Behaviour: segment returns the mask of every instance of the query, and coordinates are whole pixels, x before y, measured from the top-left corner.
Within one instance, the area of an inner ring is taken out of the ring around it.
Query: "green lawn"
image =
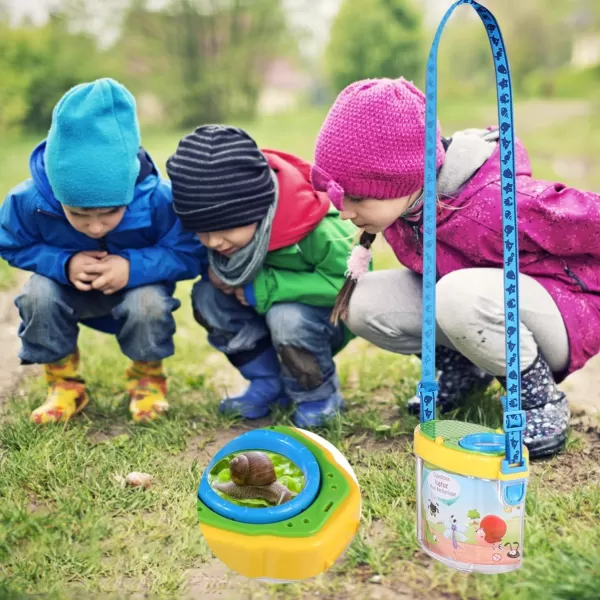
[[[12,288],[16,281],[15,272],[5,261],[0,259],[0,291],[4,290],[8,290]]]
[[[44,390],[41,380],[28,381],[20,394],[8,401],[0,430],[0,598],[15,598],[38,594],[51,598],[177,597],[182,598],[411,598],[512,599],[548,598],[565,600],[597,598],[600,578],[600,445],[596,433],[573,432],[567,454],[551,462],[535,464],[527,501],[525,556],[523,570],[504,576],[465,575],[440,566],[418,550],[415,533],[415,479],[410,437],[417,421],[405,413],[404,404],[414,392],[419,375],[419,361],[387,354],[357,339],[337,358],[348,411],[325,431],[319,431],[341,449],[356,470],[364,497],[361,529],[346,554],[328,573],[302,585],[270,586],[231,577],[212,556],[197,526],[195,494],[204,467],[218,448],[250,426],[218,416],[217,399],[236,381],[226,360],[209,349],[204,334],[192,318],[189,302],[190,282],[177,288],[184,306],[178,311],[177,354],[169,360],[171,412],[166,420],[145,427],[130,424],[121,375],[127,364],[113,339],[84,329],[81,336],[81,351],[92,400],[84,415],[66,426],[39,428],[27,422],[28,413],[43,400]],[[247,126],[262,145],[294,151],[309,159],[322,114],[316,112],[278,120],[266,120]],[[8,167],[0,155],[0,177],[4,190],[26,175],[31,140],[13,144]],[[459,411],[458,418],[499,426],[498,388],[492,388],[487,395]],[[144,142],[162,169],[179,136],[152,134]],[[446,127],[451,131],[489,115],[490,107],[473,108],[462,114],[453,108]],[[122,488],[117,478],[131,471],[149,472],[155,478],[149,490]],[[394,267],[393,257],[381,246],[377,252],[376,268]],[[280,413],[273,420],[289,425],[288,414]]]

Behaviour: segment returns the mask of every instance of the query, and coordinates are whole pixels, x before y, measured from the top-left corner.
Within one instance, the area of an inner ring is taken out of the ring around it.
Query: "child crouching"
[[[244,394],[222,401],[220,410],[236,412],[249,419],[264,417],[274,404],[294,402],[293,420],[299,426],[318,426],[344,408],[333,358],[352,338],[345,325],[334,326],[330,322],[331,309],[343,284],[347,258],[355,231],[353,225],[342,221],[325,194],[315,193],[310,182],[310,165],[291,155],[271,150],[262,151],[244,130],[220,125],[210,125],[199,128],[181,140],[176,153],[168,160],[167,169],[173,188],[174,208],[186,229],[197,233],[201,242],[207,247],[210,267],[193,289],[192,298],[196,321],[207,330],[209,343],[224,354],[250,383]]]
[[[173,313],[181,304],[173,295],[176,281],[197,277],[205,251],[194,236],[184,231],[173,210],[170,185],[162,179],[150,157],[141,147],[134,97],[122,86],[109,78],[77,86],[65,94],[54,110],[49,137],[35,148],[30,160],[31,177],[11,191],[0,209],[0,255],[14,267],[35,272],[15,302],[22,320],[19,330],[22,346],[20,357],[23,364],[43,364],[49,391],[46,401],[30,415],[35,423],[65,422],[89,403],[85,383],[79,372],[78,330],[81,323],[116,336],[122,350],[132,361],[126,375],[133,421],[151,420],[167,410],[167,381],[161,361],[174,353],[173,336],[176,328]]]

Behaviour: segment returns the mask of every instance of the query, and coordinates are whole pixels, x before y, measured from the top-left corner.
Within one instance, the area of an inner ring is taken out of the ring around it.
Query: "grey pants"
[[[441,278],[436,287],[437,344],[456,350],[480,368],[493,376],[503,376],[506,370],[504,318],[504,285],[502,269],[480,269],[457,270]],[[367,273],[359,282],[351,299],[347,325],[354,334],[369,341],[379,347],[399,354],[417,354],[421,352],[422,306],[422,277],[408,270],[390,270]],[[555,374],[567,368],[569,357],[569,342],[562,316],[548,292],[533,278],[520,274],[520,302],[521,370],[530,367],[540,352]]]

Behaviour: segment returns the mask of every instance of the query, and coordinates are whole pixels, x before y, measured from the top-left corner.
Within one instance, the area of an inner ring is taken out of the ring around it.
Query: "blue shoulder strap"
[[[506,455],[502,471],[509,472],[523,466],[522,450],[525,416],[520,404],[521,393],[519,312],[518,243],[512,86],[506,50],[499,26],[494,16],[484,7],[473,0],[459,0],[448,9],[438,28],[430,52],[427,67],[426,96],[426,134],[424,203],[423,321],[422,356],[422,379],[418,386],[418,394],[421,402],[420,415],[421,422],[432,420],[436,415],[435,402],[438,392],[435,363],[436,337],[435,291],[436,287],[436,244],[437,180],[436,161],[437,124],[437,56],[439,43],[443,29],[455,9],[462,4],[471,5],[479,15],[485,27],[492,50],[496,76],[500,138],[501,178],[503,213],[504,268],[507,377],[507,396],[502,398],[504,409],[504,429],[506,436]]]

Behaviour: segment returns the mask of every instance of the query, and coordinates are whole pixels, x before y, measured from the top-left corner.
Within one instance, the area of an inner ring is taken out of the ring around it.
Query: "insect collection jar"
[[[425,156],[422,375],[417,391],[421,402],[419,425],[413,434],[417,467],[417,536],[423,551],[445,564],[462,571],[488,573],[508,572],[520,568],[522,562],[525,502],[529,469],[529,456],[523,441],[526,414],[520,408],[521,385],[519,343],[518,247],[513,109],[511,81],[505,45],[496,19],[487,9],[473,0],[460,0],[450,7],[437,30],[427,64]],[[495,430],[475,424],[446,420],[436,420],[436,401],[438,385],[435,379],[436,321],[435,311],[436,265],[436,220],[437,52],[442,31],[454,10],[462,4],[471,5],[481,18],[490,41],[495,65],[499,124],[503,217],[506,353],[506,396],[502,398],[504,413],[503,429]]]

